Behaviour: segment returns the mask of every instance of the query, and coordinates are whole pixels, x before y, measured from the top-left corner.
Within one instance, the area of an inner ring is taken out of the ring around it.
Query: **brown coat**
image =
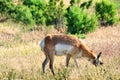
[[[54,50],[55,46],[57,43],[61,43],[71,45],[77,48],[79,48],[79,52],[81,49],[83,52],[82,56],[85,57],[86,57],[90,58],[95,59],[96,57],[93,51],[87,47],[77,38],[73,36],[64,34],[61,34],[57,35],[49,35],[45,37],[45,47],[47,47],[50,51],[53,50]]]

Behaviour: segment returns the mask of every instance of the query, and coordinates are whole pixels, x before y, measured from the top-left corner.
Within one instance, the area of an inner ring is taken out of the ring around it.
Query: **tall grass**
[[[77,69],[76,66],[75,66],[73,61],[71,58],[70,65],[67,69],[65,66],[65,58],[64,56],[60,57],[55,57],[54,65],[54,69],[56,74],[55,76],[52,75],[49,68],[49,65],[46,66],[46,72],[44,75],[41,68],[42,62],[43,62],[45,57],[43,53],[41,51],[38,44],[39,40],[48,33],[59,33],[52,29],[47,29],[48,30],[47,33],[44,29],[44,31],[22,32],[21,29],[16,28],[4,27],[0,26],[0,80],[120,80],[120,51],[119,53],[120,47],[120,34],[119,36],[120,31],[120,27],[119,25],[115,27],[113,27],[101,28],[96,31],[92,33],[87,34],[86,38],[81,41],[86,44],[89,48],[93,49],[96,53],[96,54],[102,51],[102,59],[104,62],[104,64],[105,65],[96,67],[91,64],[87,59],[83,58],[78,59],[79,66]]]

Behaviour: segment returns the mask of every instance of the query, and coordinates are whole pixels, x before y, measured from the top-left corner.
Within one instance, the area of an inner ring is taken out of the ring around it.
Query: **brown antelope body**
[[[60,35],[49,35],[42,39],[40,43],[41,50],[44,52],[46,58],[45,59],[43,63],[42,64],[42,68],[44,73],[45,71],[45,67],[49,60],[50,62],[49,66],[53,75],[55,74],[54,72],[53,65],[54,59],[54,55],[60,56],[65,55],[66,55],[66,65],[68,68],[70,58],[73,58],[76,65],[78,68],[78,65],[76,59],[77,58],[82,57],[86,57],[90,59],[91,59],[92,63],[97,66],[98,64],[102,64],[102,63],[99,59],[99,58],[101,54],[101,51],[98,55],[97,57],[94,52],[83,44],[80,40],[73,36],[62,34],[58,34]]]

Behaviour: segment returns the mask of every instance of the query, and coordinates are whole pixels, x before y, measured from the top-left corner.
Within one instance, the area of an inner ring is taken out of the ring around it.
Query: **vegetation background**
[[[120,80],[120,67],[120,31],[120,1],[118,0],[62,0],[9,0],[0,0],[0,80]],[[41,67],[41,65],[45,57],[44,56],[40,49],[39,44],[38,44],[41,39],[48,34],[62,34],[71,34],[76,36],[85,44],[90,48],[94,50],[96,54],[102,51],[102,60],[104,61],[104,65],[102,66],[96,67],[94,66],[84,58],[82,58],[78,59],[79,64],[79,68],[76,68],[74,64],[72,59],[71,59],[69,68],[65,68],[65,56],[59,57],[55,57],[54,67],[56,75],[57,76],[53,76],[50,71],[48,65],[47,65],[45,74],[43,74]]]

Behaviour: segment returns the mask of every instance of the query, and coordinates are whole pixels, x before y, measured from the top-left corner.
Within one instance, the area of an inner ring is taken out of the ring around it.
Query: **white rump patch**
[[[39,44],[41,48],[42,52],[45,46],[45,38],[43,38],[40,42]]]
[[[58,55],[70,54],[70,53],[74,48],[74,46],[65,44],[59,44],[61,43],[55,45],[55,54]]]

